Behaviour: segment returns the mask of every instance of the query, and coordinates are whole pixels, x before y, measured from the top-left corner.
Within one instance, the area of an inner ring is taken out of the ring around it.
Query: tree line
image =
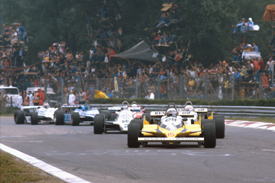
[[[232,47],[239,43],[240,37],[237,36],[234,41],[232,33],[232,25],[236,25],[239,19],[252,17],[255,24],[260,25],[260,32],[259,36],[251,35],[247,37],[251,44],[254,40],[259,47],[263,57],[267,57],[269,53],[267,46],[269,42],[271,33],[271,23],[261,21],[266,5],[274,3],[274,0],[206,0],[182,0],[174,2],[178,5],[178,11],[183,20],[177,24],[181,29],[177,31],[178,39],[178,44],[187,46],[189,39],[191,44],[189,49],[193,60],[197,60],[206,65],[210,63],[216,63],[220,60],[230,60]],[[14,22],[20,22],[27,31],[29,36],[33,36],[33,39],[28,43],[29,53],[25,58],[27,64],[33,63],[37,61],[37,53],[47,49],[53,42],[65,41],[72,50],[74,52],[90,48],[93,40],[88,36],[85,21],[85,12],[91,17],[92,26],[96,27],[100,26],[98,19],[96,15],[100,2],[97,0],[34,0],[2,0],[0,6],[0,22],[8,25]],[[163,1],[155,0],[119,0],[119,7],[123,22],[123,34],[122,41],[123,45],[122,50],[127,49],[139,42],[141,39],[145,39],[152,33],[145,28],[150,26],[159,19]]]

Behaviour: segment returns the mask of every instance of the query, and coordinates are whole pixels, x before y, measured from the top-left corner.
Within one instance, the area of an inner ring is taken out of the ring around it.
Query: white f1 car
[[[38,122],[42,123],[45,122],[50,123],[54,123],[54,115],[56,110],[58,110],[58,108],[51,108],[48,103],[46,103],[42,106],[23,106],[22,105],[21,110],[17,110],[14,114],[14,120],[16,124],[22,124],[29,123],[34,125],[38,124]]]
[[[94,134],[102,134],[103,132],[107,132],[107,130],[118,130],[122,132],[127,132],[128,130],[128,126],[131,120],[133,120],[136,113],[137,112],[142,112],[141,108],[137,106],[130,106],[128,102],[124,101],[121,106],[113,107],[109,107],[108,110],[99,114],[95,115],[94,122]]]
[[[98,109],[91,106],[91,105],[86,104],[84,105],[63,105],[61,106],[61,110],[57,110],[55,113],[55,124],[58,125],[70,124],[74,126],[78,126],[81,123],[86,123],[91,124],[96,114],[99,114],[99,110]]]

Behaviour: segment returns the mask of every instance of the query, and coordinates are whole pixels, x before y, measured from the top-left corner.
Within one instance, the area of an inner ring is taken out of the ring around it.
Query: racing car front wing
[[[202,142],[204,141],[204,137],[190,138],[185,138],[187,137],[182,138],[178,137],[180,138],[171,138],[155,137],[139,137],[138,140],[140,142],[162,142],[166,141],[169,142],[173,141],[186,142]]]

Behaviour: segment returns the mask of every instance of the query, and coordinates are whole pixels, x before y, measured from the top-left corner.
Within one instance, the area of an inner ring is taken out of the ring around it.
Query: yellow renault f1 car
[[[128,127],[128,135],[127,139],[129,148],[138,148],[141,144],[145,145],[149,142],[161,142],[164,144],[178,144],[182,142],[196,142],[200,145],[202,145],[206,148],[214,148],[216,145],[216,128],[215,121],[210,119],[206,119],[202,120],[200,115],[199,120],[192,123],[188,123],[188,118],[195,118],[194,111],[178,111],[174,103],[169,103],[166,111],[154,111],[149,114],[151,115],[144,115],[142,119],[136,119],[132,120]],[[157,120],[153,120],[150,118],[156,119],[156,117],[162,117]]]

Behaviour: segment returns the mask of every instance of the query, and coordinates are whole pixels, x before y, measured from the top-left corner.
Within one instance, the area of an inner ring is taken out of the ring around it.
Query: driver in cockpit
[[[122,106],[122,110],[128,110],[128,106]]]
[[[84,111],[87,110],[87,106],[83,106],[80,108]]]
[[[50,108],[50,106],[47,102],[45,103],[44,103],[43,107],[46,109]]]
[[[172,117],[177,117],[177,111],[174,109],[168,109],[167,112],[167,117],[174,116]]]
[[[166,128],[171,130],[176,129],[182,127],[182,122],[181,124],[182,118],[181,116],[178,116],[178,113],[176,109],[168,109],[166,113],[166,116],[163,116],[161,119],[161,126],[162,128]]]

